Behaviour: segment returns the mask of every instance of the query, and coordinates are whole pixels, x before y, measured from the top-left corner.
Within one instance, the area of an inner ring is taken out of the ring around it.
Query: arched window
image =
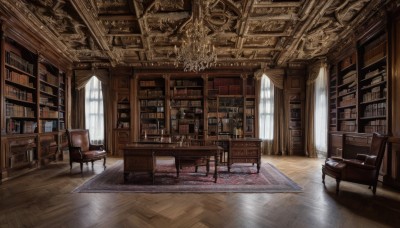
[[[272,140],[273,138],[273,128],[274,100],[274,89],[270,79],[264,74],[262,77],[261,82],[260,98],[259,109],[259,135],[261,139]]]
[[[101,82],[96,76],[93,76],[85,86],[85,119],[86,127],[90,132],[90,139],[93,144],[104,144],[104,109]]]

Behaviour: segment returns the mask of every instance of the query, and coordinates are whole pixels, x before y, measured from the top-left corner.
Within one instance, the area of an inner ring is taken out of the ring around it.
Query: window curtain
[[[282,155],[286,154],[287,148],[286,144],[285,125],[284,98],[283,84],[284,78],[284,69],[263,69],[256,72],[255,75],[256,79],[262,81],[263,75],[270,80],[270,85],[272,89],[273,93],[273,97],[270,104],[268,104],[272,106],[273,114],[271,120],[272,134],[271,132],[272,138],[270,139],[263,139],[262,145],[262,150],[263,154],[274,155]],[[259,108],[259,132],[260,130],[259,137],[263,138],[261,132],[266,126],[261,126],[261,105]],[[258,85],[260,86],[259,91],[260,97],[259,99],[260,105],[262,100],[262,94],[261,90],[263,82]]]
[[[92,76],[88,82],[85,87],[85,128],[90,130],[90,140],[92,144],[100,144],[104,145],[104,124],[100,124],[104,122],[104,112],[103,95],[102,90],[101,81],[98,80],[96,76]]]
[[[306,112],[305,123],[305,149],[307,157],[317,157],[318,155],[316,144],[317,137],[316,132],[319,134],[318,139],[322,137],[327,137],[327,132],[324,132],[321,125],[316,125],[316,119],[322,120],[317,123],[319,124],[325,117],[324,121],[327,122],[327,117],[320,116],[321,114],[320,112],[316,113],[316,105],[318,105],[316,98],[316,93],[317,85],[316,81],[321,71],[320,68],[323,67],[325,68],[322,72],[326,72],[326,66],[325,60],[322,60],[315,63],[310,66],[309,73],[306,85],[306,107],[305,114]],[[324,143],[319,141],[318,143]],[[326,84],[326,78],[325,81]],[[325,125],[326,128],[326,122]]]
[[[327,72],[327,68],[324,63],[320,68],[319,74],[315,82],[315,102],[314,127],[314,131],[319,133],[315,135],[315,146],[318,157],[326,157],[327,153],[327,138],[328,128],[327,124],[328,114],[328,105],[327,76],[328,78]]]
[[[75,89],[73,97],[72,108],[72,119],[71,123],[73,128],[85,129],[85,87],[87,83],[95,73],[96,76],[101,82],[103,97],[103,101],[105,113],[104,118],[104,123],[105,139],[104,144],[107,151],[112,151],[112,106],[110,102],[111,92],[109,86],[109,74],[107,70],[75,70],[74,75],[75,76],[74,81]]]

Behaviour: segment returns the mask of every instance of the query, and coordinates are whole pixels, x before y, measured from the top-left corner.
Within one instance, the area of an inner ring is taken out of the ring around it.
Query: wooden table
[[[143,158],[143,154],[148,154],[147,159],[153,159],[154,156],[171,156],[176,157],[178,161],[182,158],[189,157],[197,157],[214,156],[215,166],[214,175],[215,183],[217,182],[218,174],[218,168],[217,170],[219,154],[222,150],[222,148],[216,145],[198,146],[181,146],[174,144],[149,144],[135,143],[131,144],[127,144],[125,148],[123,149],[124,153],[124,180],[126,180],[130,172],[137,171],[135,165],[140,165],[140,171],[147,171],[151,172],[155,168],[150,166],[155,163],[150,161]],[[179,178],[179,164],[176,164],[177,170],[177,175]]]

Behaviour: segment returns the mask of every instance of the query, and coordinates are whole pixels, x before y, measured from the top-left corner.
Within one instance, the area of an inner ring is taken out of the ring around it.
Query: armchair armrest
[[[357,154],[356,157],[356,159],[361,161],[365,161],[368,156],[367,154]]]
[[[328,158],[327,157],[327,161],[329,158],[330,160],[339,161],[343,161],[343,158],[341,157],[333,156]]]
[[[346,165],[347,168],[357,168],[367,170],[373,170],[377,168],[374,166],[362,163],[361,163],[357,161],[344,159],[343,161]]]
[[[89,150],[104,150],[104,146],[101,144],[96,145],[92,144],[89,145]]]

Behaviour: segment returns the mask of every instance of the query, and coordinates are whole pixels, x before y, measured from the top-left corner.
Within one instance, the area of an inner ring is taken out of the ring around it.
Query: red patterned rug
[[[73,191],[76,192],[84,193],[93,192],[145,192],[150,193],[173,192],[205,192],[209,193],[218,192],[264,193],[293,192],[302,192],[302,188],[272,165],[268,163],[262,165],[259,174],[255,165],[247,164],[234,164],[231,168],[231,172],[228,172],[226,166],[219,166],[217,183],[214,183],[213,172],[214,171],[213,162],[210,168],[210,173],[207,177],[205,174],[205,167],[199,167],[197,174],[194,170],[194,167],[185,167],[181,170],[179,178],[176,177],[176,171],[173,159],[169,160],[157,160],[157,165],[155,177],[155,183],[153,186],[151,176],[146,173],[130,174],[127,183],[124,184],[123,177],[123,160],[118,161],[112,166],[108,168],[102,173],[96,176]]]

